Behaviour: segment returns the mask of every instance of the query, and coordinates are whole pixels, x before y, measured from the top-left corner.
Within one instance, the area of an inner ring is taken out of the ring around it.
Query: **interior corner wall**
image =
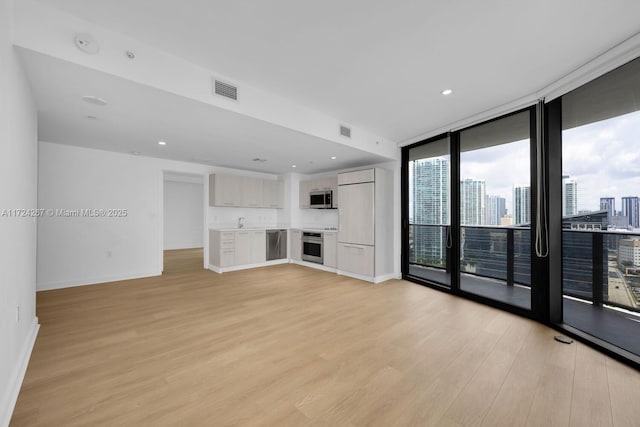
[[[0,237],[0,319],[0,426],[8,425],[14,408],[38,328],[35,312],[36,268],[36,218],[16,209],[35,209],[37,205],[37,115],[30,88],[23,69],[11,45],[12,6],[13,2],[9,0],[0,0]]]
[[[165,180],[164,185],[164,250],[195,248],[200,248],[204,246],[204,195],[203,184]]]
[[[162,271],[163,199],[163,176],[165,171],[208,176],[210,166],[49,143],[39,142],[38,207],[45,210],[45,215],[38,220],[37,289],[42,290],[160,275]],[[98,216],[94,216],[94,210],[100,210]]]

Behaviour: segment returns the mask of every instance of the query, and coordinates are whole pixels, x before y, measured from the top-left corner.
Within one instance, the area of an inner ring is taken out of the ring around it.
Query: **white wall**
[[[16,216],[0,215],[0,426],[7,425],[14,407],[38,327],[35,311],[36,255],[36,218]],[[0,0],[0,210],[36,208],[37,204],[37,124],[36,111],[25,73],[13,51],[10,37],[12,0]]]
[[[207,175],[211,167],[202,165],[40,142],[39,147],[39,180],[38,207],[45,209],[127,209],[127,217],[53,217],[46,215],[39,219],[38,238],[37,286],[39,290],[113,281],[161,274],[162,268],[163,171]],[[208,181],[205,181],[204,191],[208,191]]]
[[[171,180],[164,179],[164,250],[203,247],[204,243],[204,198],[204,183],[199,183]]]

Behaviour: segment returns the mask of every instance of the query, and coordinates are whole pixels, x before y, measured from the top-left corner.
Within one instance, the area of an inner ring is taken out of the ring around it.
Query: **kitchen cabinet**
[[[325,232],[323,235],[323,245],[324,259],[323,263],[325,266],[334,268],[337,267],[337,234]]]
[[[223,206],[232,207],[241,205],[241,199],[240,197],[242,185],[242,177],[240,176],[220,174],[211,174],[209,177],[209,206]]]
[[[265,230],[241,230],[233,231],[210,230],[210,256],[209,263],[220,268],[263,263],[266,261],[266,234]]]
[[[251,238],[250,231],[244,230],[246,231],[235,231],[235,265],[242,265],[251,264]]]
[[[270,180],[265,180],[257,178],[243,176],[222,174],[211,174],[209,177],[209,206],[226,207],[269,208],[284,208],[284,186],[282,181]]]
[[[340,270],[356,274],[362,276],[373,277],[375,273],[374,264],[374,246],[349,244],[345,243],[338,243],[338,258],[340,261],[339,266]]]
[[[262,263],[266,261],[266,232],[263,230],[254,230],[250,232],[251,239],[250,246],[250,263],[253,264]]]
[[[272,180],[263,180],[263,202],[262,207],[269,208],[284,208],[284,186],[282,181]]]
[[[247,207],[254,208],[263,207],[263,180],[250,177],[241,177],[241,207]]]
[[[340,274],[344,274],[375,282],[385,280],[393,275],[393,203],[389,201],[389,196],[392,192],[392,176],[388,171],[379,168],[356,171],[338,174],[339,223],[337,269]]]
[[[311,186],[312,182],[310,181],[301,181],[299,184],[299,207],[304,209],[306,208],[310,208],[310,201],[309,194],[311,190]]]
[[[210,242],[210,249],[209,263],[215,266],[222,267],[220,268],[234,266],[236,262],[235,253],[236,244],[235,246],[236,233],[232,231],[226,231],[210,230],[209,234]]]
[[[294,260],[301,261],[301,245],[302,231],[298,229],[291,229],[289,235],[290,233],[290,258]]]
[[[339,191],[339,221],[340,227],[339,236],[341,242],[355,243],[365,245],[374,245],[375,241],[374,222],[375,217],[374,212],[374,196],[375,184],[371,182],[340,186]]]

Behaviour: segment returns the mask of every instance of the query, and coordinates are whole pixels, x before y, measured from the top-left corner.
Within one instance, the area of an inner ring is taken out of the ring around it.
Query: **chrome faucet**
[[[239,217],[238,220],[238,228],[243,228],[244,226],[244,222],[245,218],[243,217]]]

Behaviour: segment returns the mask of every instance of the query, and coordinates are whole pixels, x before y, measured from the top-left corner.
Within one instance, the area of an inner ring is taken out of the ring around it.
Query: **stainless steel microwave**
[[[319,191],[311,192],[309,198],[310,196],[310,207],[318,209],[331,209],[333,206],[333,193],[330,189],[325,191]]]

